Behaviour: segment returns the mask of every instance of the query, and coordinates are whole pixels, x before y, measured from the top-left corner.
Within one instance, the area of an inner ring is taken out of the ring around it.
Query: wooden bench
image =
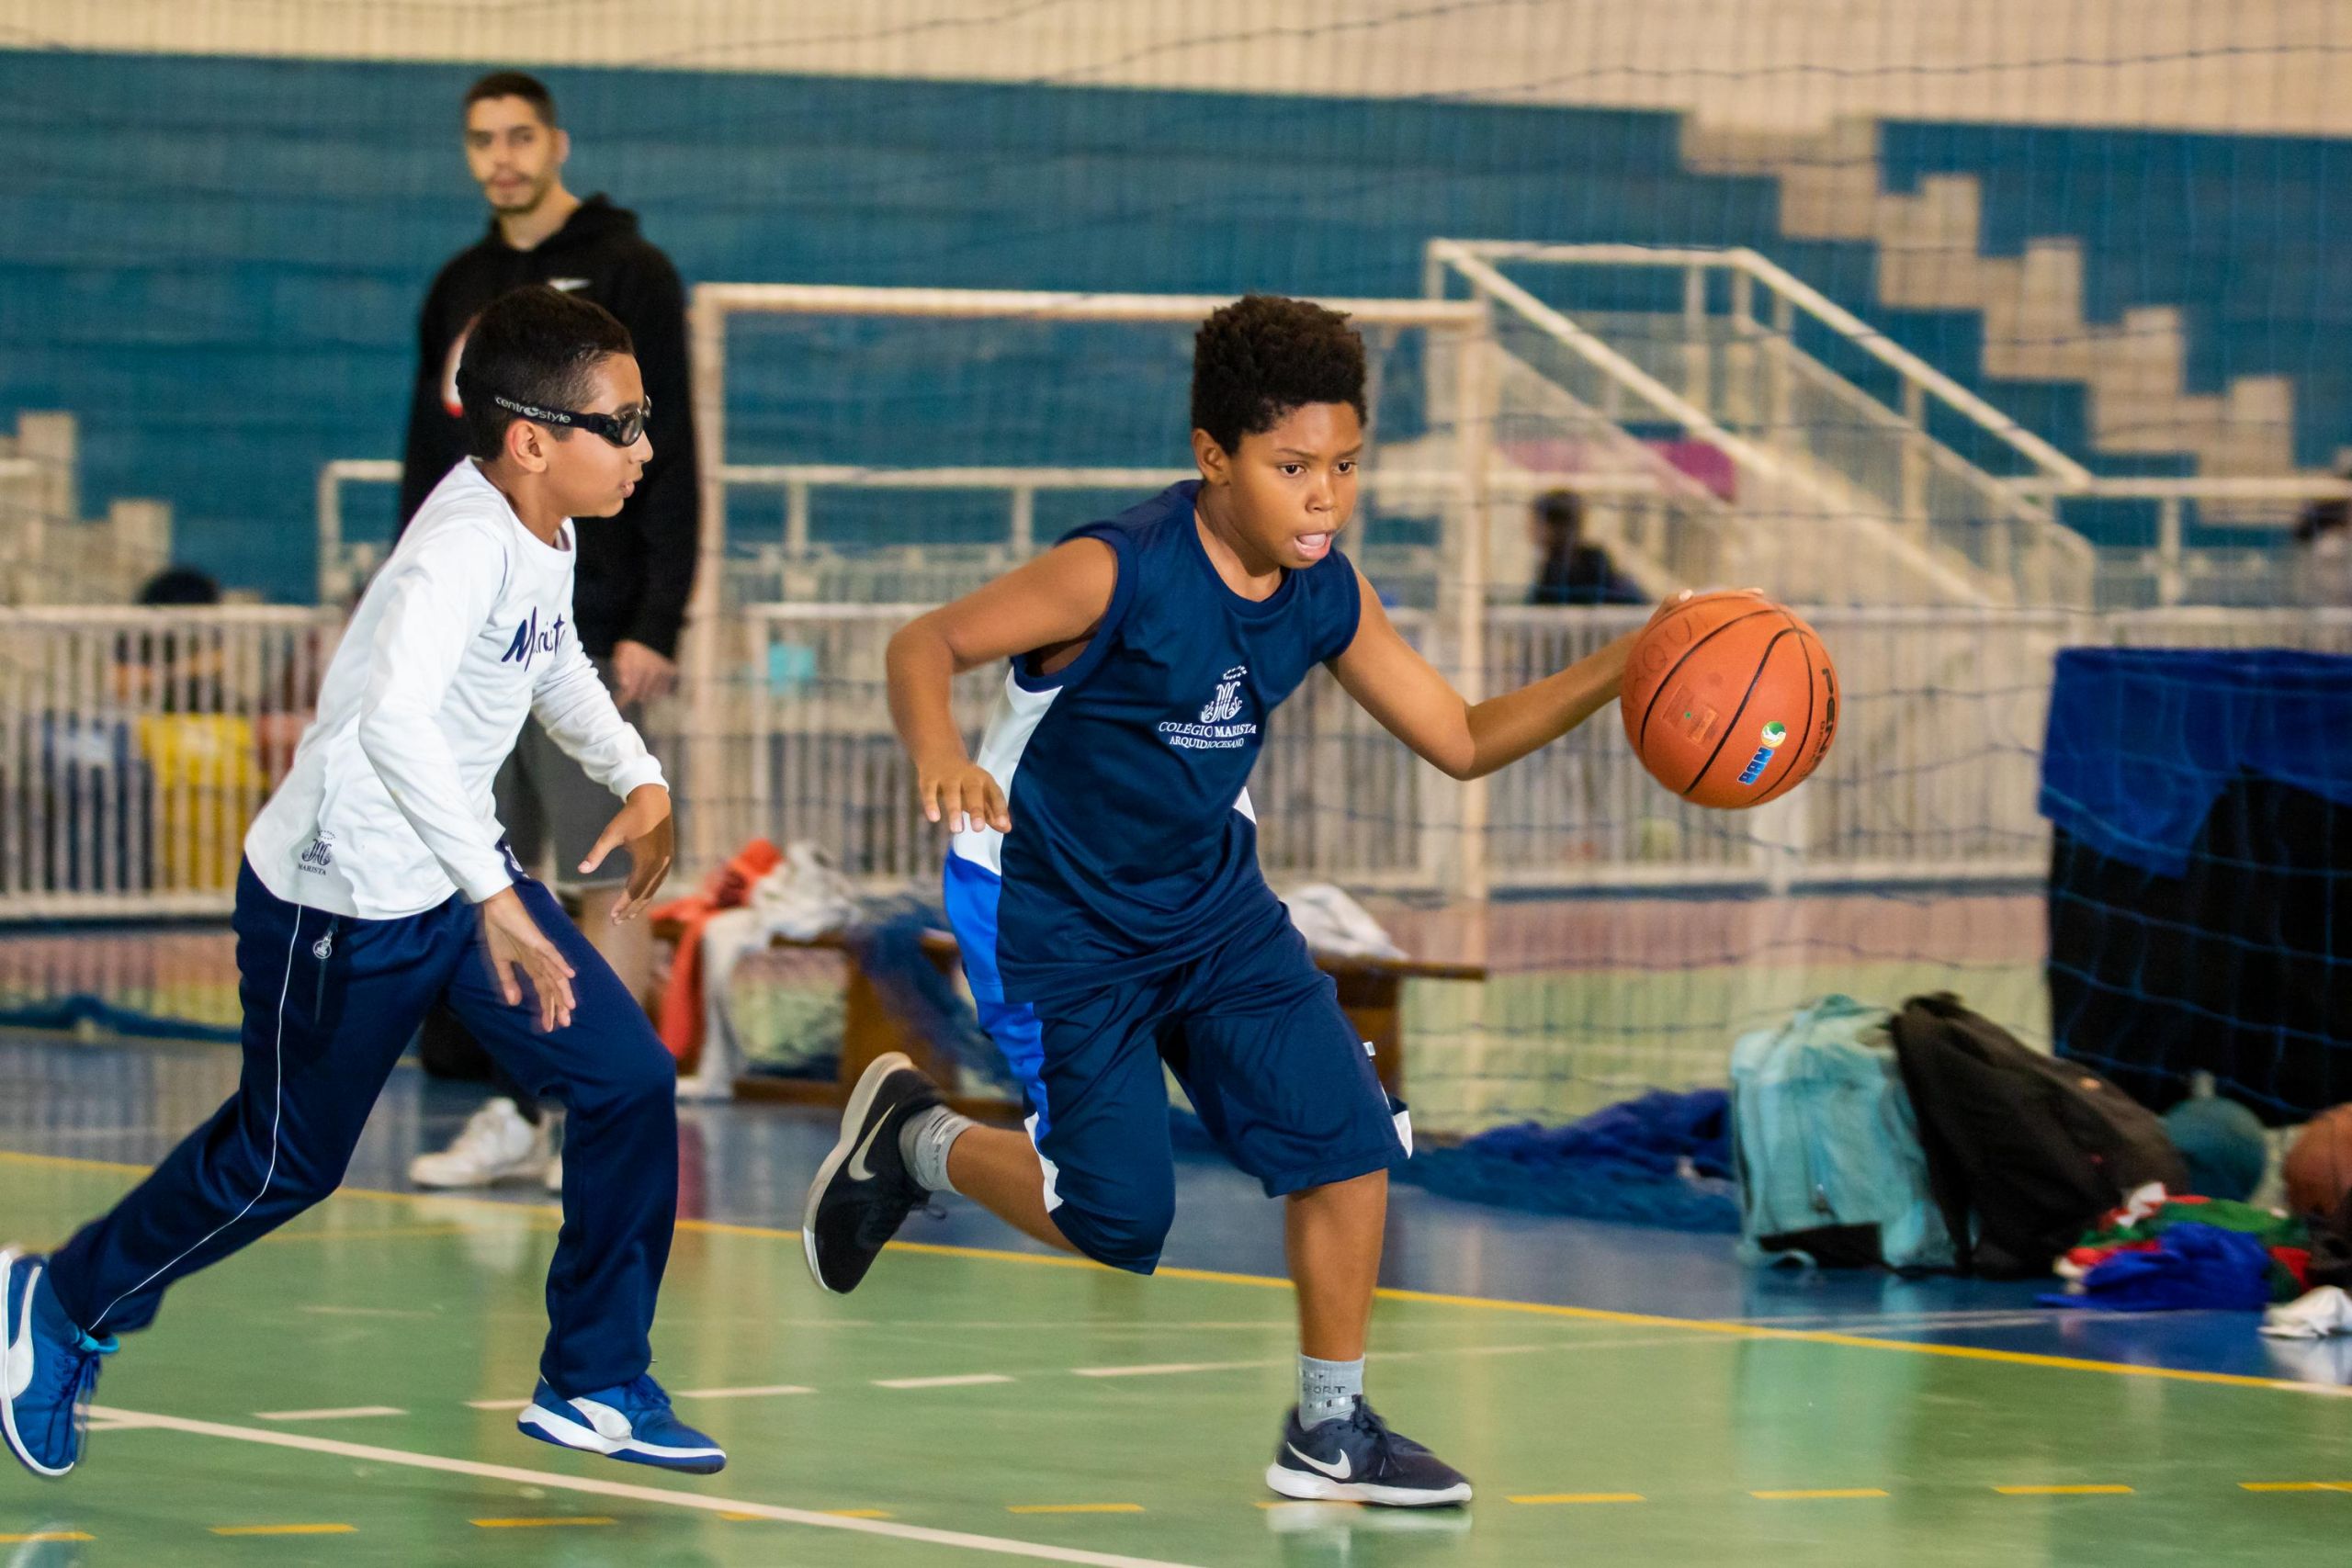
[[[771,938],[770,948],[840,952],[846,966],[842,1040],[839,1072],[834,1082],[747,1073],[735,1079],[735,1097],[743,1100],[841,1104],[867,1066],[890,1051],[904,1051],[923,1071],[948,1085],[958,1081],[960,1065],[940,1054],[899,1018],[851,951],[844,936],[836,932],[811,939]],[[1485,964],[1317,953],[1317,964],[1336,982],[1339,1000],[1360,1036],[1371,1046],[1378,1076],[1390,1093],[1405,1099],[1402,993],[1407,979],[1485,980],[1489,973]],[[922,940],[922,952],[944,976],[954,977],[960,964],[960,951],[952,933],[929,931]],[[1002,1122],[1018,1121],[1020,1107],[992,1097],[956,1096],[950,1101],[966,1113]],[[674,945],[684,930],[677,920],[656,920],[652,929],[655,939]]]

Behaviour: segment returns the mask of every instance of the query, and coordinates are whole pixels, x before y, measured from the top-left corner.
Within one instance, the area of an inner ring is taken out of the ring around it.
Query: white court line
[[[529,1407],[533,1401],[506,1398],[474,1400],[464,1402],[468,1408],[488,1411],[520,1411]]]
[[[813,1393],[813,1388],[798,1385],[770,1385],[763,1386],[681,1390],[673,1394],[673,1398],[724,1399]]]
[[[379,1405],[290,1411],[254,1413],[254,1418],[276,1422],[298,1422],[347,1418],[375,1417],[405,1416],[409,1413],[403,1408]]]
[[[1003,1538],[841,1516],[680,1491],[297,1435],[94,1405],[88,1413],[119,1427],[165,1430],[562,1491],[672,1506],[711,1514],[746,1516],[815,1528],[890,1538],[989,1553],[1103,1568],[1190,1568],[1173,1562],[1082,1550]]]
[[[968,1375],[883,1380],[874,1380],[874,1386],[897,1390],[925,1389],[1008,1383],[1015,1381],[1012,1377],[1001,1374],[967,1374]]]
[[[1069,1369],[1072,1375],[1097,1379],[1167,1375],[1233,1370],[1257,1369],[1289,1364],[1283,1361],[1259,1359],[1255,1359],[1210,1362],[1166,1363]]]
[[[1837,1330],[1862,1330],[1896,1331],[1925,1328],[2025,1325],[2054,1322],[2064,1318],[2067,1309],[2032,1309],[2012,1308],[1960,1310],[1900,1314],[1808,1314],[1779,1318],[1762,1317],[1734,1320],[1750,1327],[1825,1327]]]

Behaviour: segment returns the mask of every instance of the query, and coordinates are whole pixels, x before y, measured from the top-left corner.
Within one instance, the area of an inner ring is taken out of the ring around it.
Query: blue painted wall
[[[1771,182],[1686,172],[1672,114],[588,69],[548,73],[576,142],[570,183],[633,206],[688,278],[1162,290],[1415,293],[1431,234],[1756,244],[1964,378],[1976,381],[1982,329],[1973,317],[1877,310],[1870,246],[1781,242]],[[0,62],[0,412],[64,407],[84,418],[86,494],[160,494],[175,506],[183,555],[232,581],[292,599],[309,592],[312,480],[326,458],[398,453],[416,307],[433,270],[484,223],[457,147],[457,101],[477,67],[9,52]],[[2324,460],[2352,412],[2343,366],[2352,323],[2324,193],[2343,182],[2344,149],[2320,141],[1889,125],[1883,133],[1891,183],[1951,167],[1987,177],[1988,249],[2014,248],[2028,233],[2080,232],[2093,255],[2093,308],[2190,303],[2198,378],[2278,369],[2298,380],[2300,454]],[[1136,377],[1112,381],[1037,368],[1070,341],[986,331],[906,333],[837,323],[739,328],[729,412],[736,455],[776,459],[1181,462],[1184,334],[1159,333]],[[2080,395],[2037,388],[2008,400],[2059,440],[2080,439]]]

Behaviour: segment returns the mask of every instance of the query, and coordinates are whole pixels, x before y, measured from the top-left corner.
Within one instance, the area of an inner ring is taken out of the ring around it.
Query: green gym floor
[[[0,1472],[0,1564],[892,1564],[1011,1559],[1101,1564],[1954,1563],[2343,1563],[2352,1529],[2352,1407],[2332,1382],[2129,1361],[2112,1349],[2086,1357],[1932,1339],[1929,1314],[1834,1316],[1835,1330],[1395,1288],[1379,1306],[1370,1385],[1385,1413],[1473,1475],[1481,1492],[1471,1508],[1413,1515],[1273,1500],[1259,1481],[1290,1388],[1288,1289],[1265,1275],[1176,1267],[1149,1281],[1019,1251],[920,1243],[899,1247],[853,1299],[818,1292],[788,1228],[712,1219],[683,1223],[657,1328],[658,1374],[732,1456],[725,1473],[693,1479],[571,1455],[517,1437],[510,1415],[532,1386],[554,1209],[545,1201],[427,1198],[356,1188],[171,1295],[160,1322],[108,1364],[86,1465],[62,1483]],[[49,1244],[135,1180],[140,1164],[37,1150],[79,1145],[152,1156],[232,1067],[226,1052],[0,1043],[0,1081],[19,1102],[1,1124],[0,1234]],[[823,1146],[820,1124],[732,1109],[689,1139],[707,1211],[787,1210],[802,1151]],[[363,1178],[466,1108],[402,1073],[362,1155]],[[1483,1248],[1539,1256],[1564,1222],[1529,1221],[1442,1255],[1455,1275]],[[34,1128],[25,1097],[82,1081],[77,1109]],[[2010,1294],[2011,1312],[1946,1313],[1946,1322],[2035,1326],[2030,1295]],[[1247,1200],[1213,1175],[1187,1170],[1187,1197],[1210,1209]],[[1638,1274],[1648,1232],[1616,1231],[1611,1269]],[[1687,1274],[1690,1238],[1658,1236],[1660,1272]]]

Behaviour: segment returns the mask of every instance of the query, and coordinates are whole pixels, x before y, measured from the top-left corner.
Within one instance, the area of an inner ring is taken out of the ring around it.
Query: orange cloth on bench
[[[676,919],[684,923],[662,999],[656,1032],[684,1071],[693,1068],[701,1048],[705,1025],[701,949],[705,925],[718,912],[748,904],[752,886],[783,861],[783,852],[767,839],[755,839],[707,877],[702,890],[653,908],[648,918],[656,920]]]

